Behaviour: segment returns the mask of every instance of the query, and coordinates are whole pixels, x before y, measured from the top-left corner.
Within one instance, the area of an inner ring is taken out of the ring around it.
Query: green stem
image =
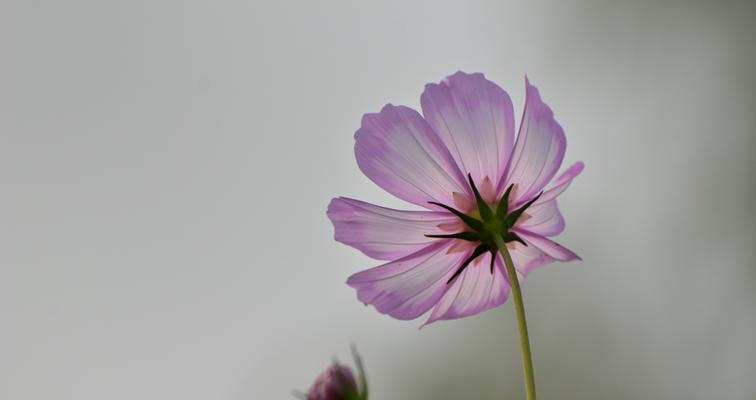
[[[503,257],[512,291],[518,322],[524,379],[526,388],[526,396],[527,400],[534,400],[536,399],[533,369],[526,318],[521,291],[517,274],[510,255],[505,243],[500,235],[495,235],[494,239],[499,251]]]

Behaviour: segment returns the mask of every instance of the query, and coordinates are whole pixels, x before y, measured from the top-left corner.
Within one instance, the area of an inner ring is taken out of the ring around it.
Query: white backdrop
[[[417,329],[422,321],[398,322],[361,305],[344,282],[349,274],[378,263],[335,241],[324,209],[332,196],[346,195],[393,207],[405,207],[361,175],[353,158],[353,135],[363,113],[376,111],[387,102],[417,106],[424,85],[459,70],[484,72],[508,91],[520,113],[526,72],[554,110],[568,137],[567,163],[582,159],[588,166],[560,201],[569,227],[559,239],[584,257],[585,262],[549,265],[533,273],[524,286],[539,393],[543,399],[756,399],[756,289],[754,238],[756,91],[755,9],[750,1],[616,2],[571,0],[558,2],[336,1],[29,1],[3,0],[0,7],[0,399],[288,399],[292,389],[304,389],[333,356],[348,360],[348,344],[355,341],[366,359],[375,400],[522,398],[522,385],[514,313],[510,303],[479,316]]]

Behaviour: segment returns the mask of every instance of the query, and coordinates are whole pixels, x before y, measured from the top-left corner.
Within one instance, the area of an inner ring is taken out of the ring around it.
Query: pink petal
[[[542,236],[553,236],[562,232],[565,227],[565,222],[558,208],[556,200],[551,200],[547,202],[539,204],[537,203],[529,207],[524,213],[531,217],[521,223],[517,223],[517,227]]]
[[[468,266],[452,284],[438,302],[424,326],[439,320],[446,320],[460,318],[477,314],[500,305],[504,303],[509,295],[510,287],[504,276],[503,270],[504,266],[501,257],[497,255],[496,265],[492,274],[489,268],[491,254],[487,253],[480,257],[481,261],[475,265]]]
[[[516,198],[512,204],[518,204],[528,200],[541,190],[554,176],[559,168],[563,159],[566,147],[566,139],[561,126],[557,123],[549,106],[542,102],[538,90],[526,79],[526,102],[517,139],[510,162],[508,177],[506,185],[517,184]]]
[[[479,185],[486,176],[492,181],[494,187],[498,187],[505,172],[514,141],[514,115],[512,103],[507,93],[496,84],[488,80],[480,73],[469,74],[458,72],[438,84],[427,84],[421,98],[423,114],[430,125],[439,135],[464,174],[470,173]]]
[[[447,253],[447,250],[455,240],[439,240],[439,241],[417,252],[403,258],[352,275],[346,283],[357,290],[358,299],[366,304],[371,304],[381,313],[403,320],[409,320],[419,317],[435,305],[447,289],[447,281],[462,262],[468,252],[459,252]]]
[[[428,124],[416,111],[404,106],[394,106],[390,104],[384,107],[380,113],[364,115],[361,128],[355,133],[355,152],[358,164],[363,173],[385,190],[402,199],[424,207],[429,207],[428,201],[434,201],[446,204],[452,204],[451,192],[467,193],[466,179],[459,170],[448,150]]]
[[[579,256],[565,247],[549,239],[531,232],[525,231],[519,228],[514,229],[523,240],[529,244],[528,247],[533,246],[541,251],[546,255],[558,261],[563,261],[582,260]]]
[[[576,162],[568,168],[552,183],[550,188],[543,193],[543,194],[534,204],[539,204],[547,202],[553,199],[566,190],[571,183],[572,179],[581,173],[584,168],[584,162]]]
[[[547,255],[542,251],[533,245],[525,246],[515,241],[512,248],[510,248],[510,254],[517,272],[518,279],[521,283],[529,273],[534,269],[543,265],[554,261],[554,258]]]
[[[335,240],[356,248],[372,258],[387,260],[392,260],[403,257],[420,250],[438,239],[425,237],[424,234],[449,234],[441,228],[447,224],[457,224],[458,219],[445,212],[417,211],[403,211],[378,206],[358,200],[342,197],[333,199],[328,207],[327,213],[335,229]]]

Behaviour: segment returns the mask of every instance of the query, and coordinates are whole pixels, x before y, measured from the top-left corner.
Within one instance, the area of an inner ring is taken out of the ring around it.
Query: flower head
[[[501,237],[512,257],[520,282],[532,269],[550,262],[580,259],[575,253],[548,238],[564,231],[565,223],[557,206],[556,198],[584,168],[581,162],[573,164],[555,179],[566,149],[566,139],[550,108],[543,102],[537,89],[526,78],[526,101],[516,140],[513,106],[507,93],[480,73],[470,74],[458,72],[438,84],[427,84],[421,97],[422,115],[410,108],[388,104],[378,113],[365,115],[355,135],[355,153],[360,170],[378,185],[399,198],[428,209],[424,211],[395,210],[344,197],[332,199],[327,212],[335,228],[335,239],[387,263],[352,275],[346,283],[356,289],[359,300],[397,319],[412,320],[433,309],[426,324],[439,320],[455,319],[476,314],[504,303],[510,292],[509,277],[492,238]]]

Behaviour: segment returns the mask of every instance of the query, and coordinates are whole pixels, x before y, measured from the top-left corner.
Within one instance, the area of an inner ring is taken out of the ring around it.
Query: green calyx
[[[474,194],[477,208],[477,215],[471,215],[465,214],[449,206],[435,202],[429,202],[445,209],[461,219],[468,229],[461,232],[450,234],[427,234],[426,237],[437,238],[459,239],[479,243],[472,253],[455,272],[447,282],[448,284],[458,277],[471,262],[481,255],[487,252],[491,253],[490,269],[493,274],[494,262],[497,249],[494,237],[500,236],[504,243],[516,241],[528,246],[512,229],[525,210],[538,200],[542,192],[517,209],[509,212],[509,198],[514,185],[509,186],[494,209],[483,199],[470,174],[468,174],[468,180]]]

